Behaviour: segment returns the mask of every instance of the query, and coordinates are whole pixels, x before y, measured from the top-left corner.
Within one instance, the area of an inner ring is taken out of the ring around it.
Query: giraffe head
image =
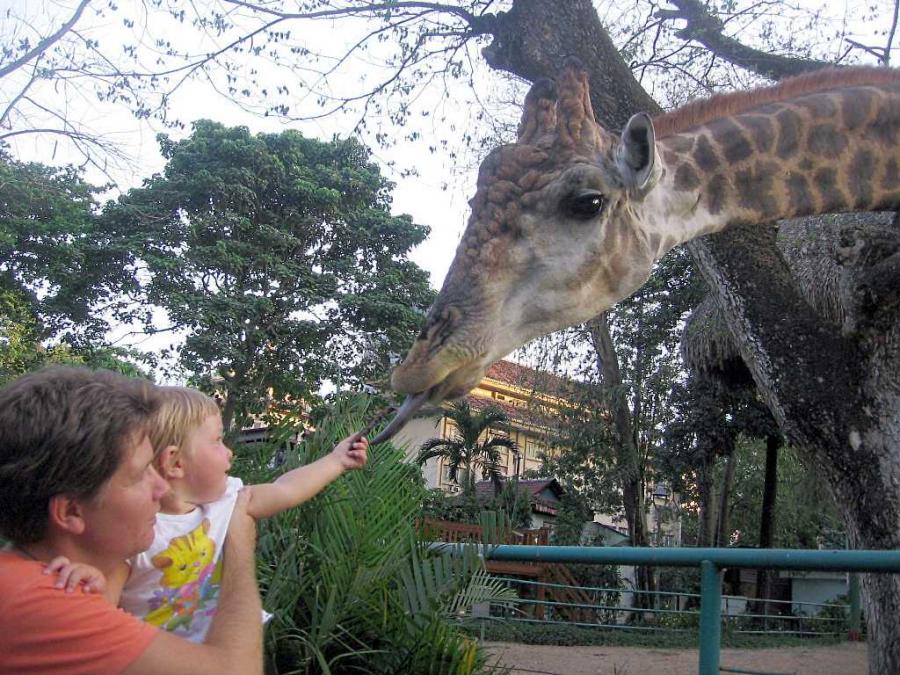
[[[646,114],[634,115],[620,137],[607,132],[595,123],[585,72],[575,64],[569,64],[556,83],[545,79],[534,84],[527,97],[516,143],[497,148],[482,162],[468,224],[440,293],[429,313],[425,326],[403,362],[392,373],[392,388],[415,397],[418,403],[462,396],[476,384],[490,364],[537,336],[589,319],[637,289],[648,277],[657,252],[638,221],[635,207],[656,183],[658,168],[653,126]]]

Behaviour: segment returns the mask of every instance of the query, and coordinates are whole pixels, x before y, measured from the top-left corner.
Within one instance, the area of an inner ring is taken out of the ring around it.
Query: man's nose
[[[153,470],[155,481],[154,499],[158,500],[170,490],[170,487],[168,483],[159,473],[154,466]]]

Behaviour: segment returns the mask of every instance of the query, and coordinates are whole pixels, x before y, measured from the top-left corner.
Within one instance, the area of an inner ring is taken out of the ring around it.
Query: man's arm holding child
[[[360,468],[367,463],[368,440],[355,434],[343,440],[327,455],[312,463],[295,469],[282,475],[272,483],[254,485],[249,487],[252,497],[247,511],[256,519],[269,517],[293,507],[312,498],[347,470]]]
[[[242,490],[235,507],[224,544],[224,560],[218,607],[209,631],[203,644],[196,644],[161,629],[147,649],[124,671],[124,675],[202,675],[208,673],[218,675],[262,675],[262,628],[260,617],[262,609],[256,580],[255,545],[255,524],[246,511],[248,495]]]

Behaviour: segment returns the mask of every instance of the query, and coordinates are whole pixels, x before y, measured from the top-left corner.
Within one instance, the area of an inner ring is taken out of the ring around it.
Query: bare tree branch
[[[0,67],[0,79],[20,68],[26,64],[33,58],[44,53],[63,36],[70,31],[80,18],[84,10],[91,0],[82,0],[70,19],[63,24],[55,33],[43,39],[32,49],[27,52],[17,59],[4,66]]]
[[[832,66],[831,62],[802,58],[787,57],[748,47],[737,40],[724,34],[725,23],[719,18],[710,14],[700,0],[671,0],[678,10],[658,10],[656,15],[661,18],[686,21],[688,26],[676,32],[677,36],[683,39],[696,41],[720,57],[734,64],[772,80],[779,80],[783,78]]]

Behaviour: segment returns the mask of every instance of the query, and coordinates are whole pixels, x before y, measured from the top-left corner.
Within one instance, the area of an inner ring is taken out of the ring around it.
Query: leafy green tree
[[[497,493],[501,489],[502,481],[500,448],[515,449],[517,444],[507,437],[494,436],[490,432],[491,426],[508,424],[509,418],[500,408],[489,406],[478,412],[473,412],[465,399],[452,403],[444,413],[454,424],[454,435],[448,439],[438,437],[426,440],[421,446],[416,461],[421,465],[430,459],[440,457],[445,459],[448,467],[448,477],[460,484],[466,497],[475,494],[475,471],[480,469],[483,478],[493,481]]]
[[[6,294],[4,304],[8,310],[11,302],[17,306],[20,318],[27,317],[28,329],[37,343],[54,336],[63,336],[70,342],[82,344],[102,338],[107,328],[104,310],[114,314],[124,309],[118,299],[131,288],[133,277],[122,251],[102,228],[97,218],[95,196],[101,189],[85,182],[79,170],[72,167],[55,168],[40,164],[15,161],[0,149],[0,291]]]
[[[146,302],[164,309],[173,329],[187,334],[179,360],[203,389],[221,391],[225,400],[223,417],[227,426],[266,409],[266,392],[276,400],[311,397],[326,379],[354,386],[383,377],[393,357],[409,343],[432,296],[426,273],[406,258],[411,248],[423,240],[429,230],[391,212],[390,184],[370,160],[369,151],[354,140],[322,142],[304,137],[296,131],[253,135],[244,127],[228,128],[213,122],[200,120],[189,137],[177,142],[161,135],[160,145],[167,162],[165,169],[106,208],[103,216],[110,229],[130,241],[136,264],[141,264]]]
[[[777,479],[778,511],[774,531],[774,546],[781,548],[843,548],[846,544],[846,533],[834,500],[819,470],[803,461],[797,450],[791,446],[785,446],[779,451]],[[765,446],[763,442],[740,436],[736,445],[737,461],[731,498],[731,528],[739,546],[758,546],[759,538],[765,457]]]
[[[72,365],[113,370],[132,377],[149,377],[148,372],[138,364],[143,361],[145,366],[149,366],[151,360],[144,355],[129,351],[101,345],[78,344],[74,345],[68,342],[47,343],[44,339],[40,321],[35,313],[35,307],[30,298],[19,289],[0,289],[0,386],[25,373],[50,365]]]

